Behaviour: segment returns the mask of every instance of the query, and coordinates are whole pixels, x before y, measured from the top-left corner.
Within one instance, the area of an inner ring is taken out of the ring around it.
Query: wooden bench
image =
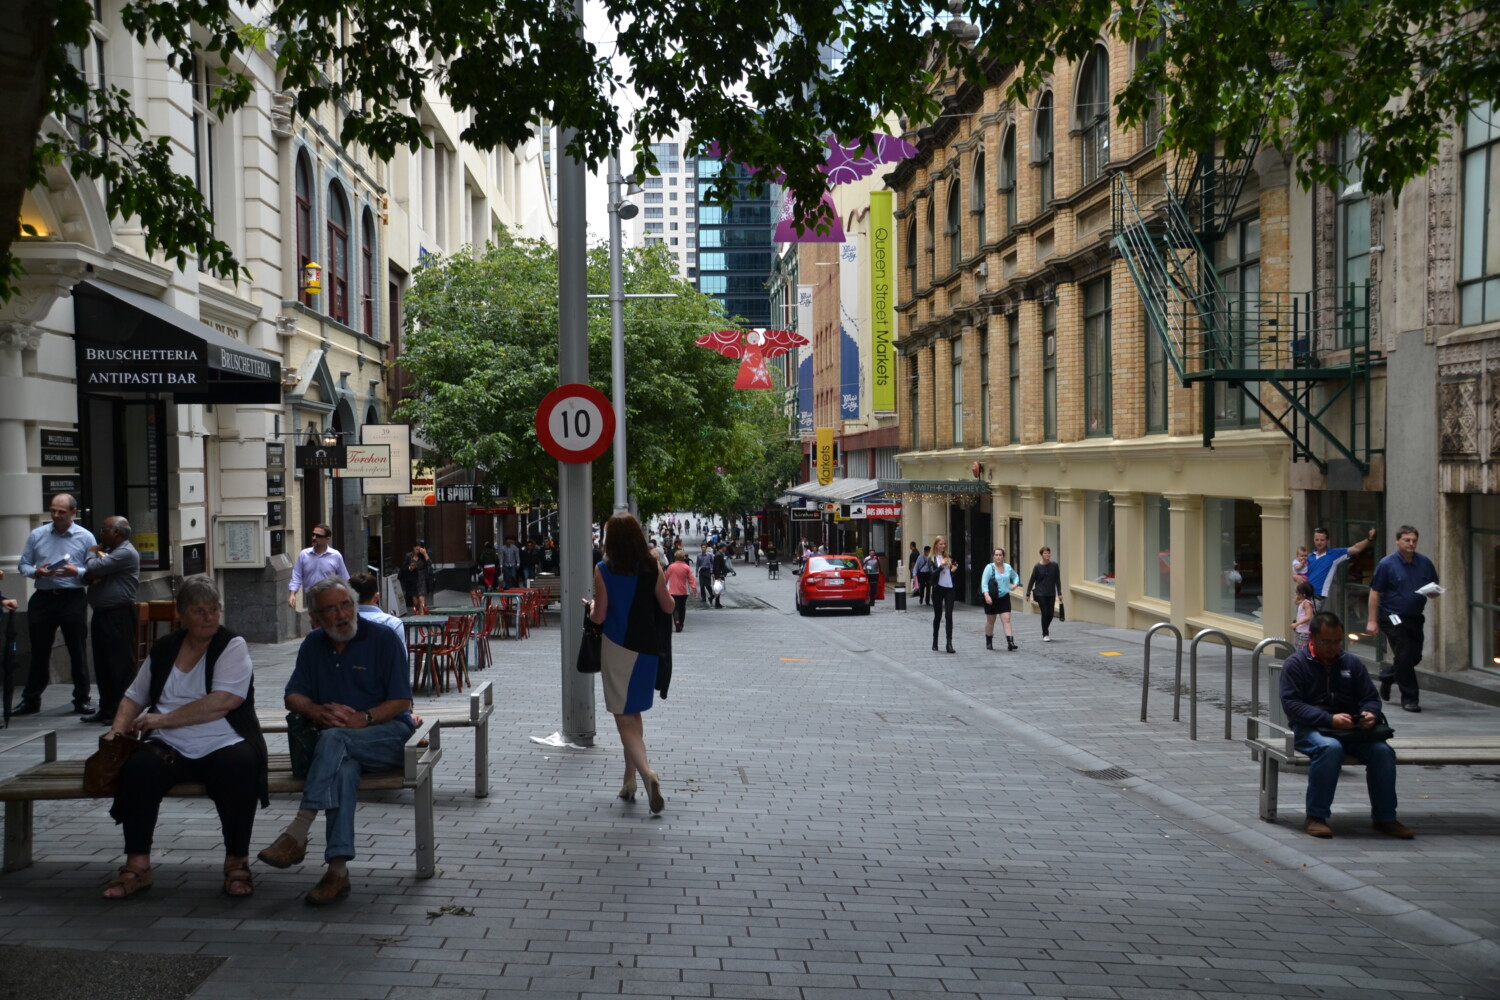
[[[435,722],[443,729],[469,728],[475,731],[474,795],[478,799],[487,796],[489,783],[489,721],[494,711],[492,682],[487,681],[470,690],[467,707],[445,707],[415,712],[426,722]],[[288,732],[286,714],[276,715],[259,712],[258,717],[263,732],[269,734]]]
[[[1253,717],[1247,720],[1247,736],[1245,741],[1253,759],[1259,762],[1259,813],[1262,820],[1272,823],[1277,817],[1278,781],[1281,772],[1306,774],[1311,759],[1295,749],[1295,737],[1291,729],[1266,719]],[[1398,734],[1389,741],[1398,765],[1500,765],[1500,734],[1488,735],[1402,736]],[[1348,761],[1345,766],[1364,766],[1355,761]],[[1262,729],[1270,732],[1262,736]]]
[[[0,801],[5,802],[4,872],[24,869],[33,863],[34,829],[34,802],[41,800],[71,800],[97,798],[86,793],[83,788],[84,760],[57,760],[57,732],[47,730],[0,748],[0,754],[39,740],[43,743],[43,762],[0,782]],[[367,792],[413,788],[416,813],[414,844],[418,878],[431,878],[435,873],[434,808],[432,779],[435,765],[441,759],[440,728],[435,719],[426,719],[405,744],[403,768],[363,774],[359,790]],[[305,781],[292,777],[289,754],[272,752],[269,757],[269,792],[301,794]],[[185,782],[170,789],[168,797],[205,797],[203,785]]]

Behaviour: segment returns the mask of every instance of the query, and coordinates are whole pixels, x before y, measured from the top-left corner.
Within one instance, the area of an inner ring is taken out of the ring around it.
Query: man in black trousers
[[[125,517],[117,515],[106,519],[101,531],[102,542],[90,547],[86,561],[89,605],[92,609],[91,635],[96,681],[99,693],[98,712],[82,717],[81,722],[109,725],[113,720],[121,698],[134,678],[136,667],[134,652],[136,621],[135,599],[139,582],[140,558],[131,541],[132,528]]]
[[[28,603],[28,627],[32,661],[20,704],[10,714],[27,715],[41,711],[41,695],[50,682],[52,645],[57,632],[61,630],[71,665],[73,712],[86,715],[92,710],[88,704],[89,688],[85,643],[87,628],[87,601],[83,580],[88,550],[97,543],[92,533],[75,522],[79,504],[70,493],[53,496],[48,511],[52,522],[32,530],[23,546],[19,566],[22,575],[34,580],[34,591]]]

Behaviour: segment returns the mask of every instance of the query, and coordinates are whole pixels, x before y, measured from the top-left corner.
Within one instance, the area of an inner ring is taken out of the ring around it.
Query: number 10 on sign
[[[560,386],[548,393],[538,408],[536,416],[536,429],[539,440],[548,454],[560,461],[575,464],[593,462],[610,447],[615,425],[614,413],[607,397],[594,387],[583,384],[568,384]]]

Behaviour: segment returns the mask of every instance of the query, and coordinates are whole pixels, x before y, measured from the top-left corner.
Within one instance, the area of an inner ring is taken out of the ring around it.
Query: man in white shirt
[[[295,610],[297,594],[302,590],[309,590],[314,584],[330,576],[336,576],[347,581],[350,575],[341,554],[331,547],[331,528],[325,524],[314,525],[311,535],[313,545],[300,551],[295,562],[289,587],[288,606]]]
[[[379,581],[373,574],[363,573],[350,578],[349,583],[359,597],[359,604],[356,610],[360,617],[370,622],[387,626],[405,643],[405,629],[401,619],[382,610],[379,604]]]

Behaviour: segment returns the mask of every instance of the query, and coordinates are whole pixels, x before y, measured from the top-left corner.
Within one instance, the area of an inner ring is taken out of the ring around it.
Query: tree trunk
[[[47,106],[48,88],[46,73],[47,56],[52,43],[58,10],[58,0],[8,0],[5,30],[0,30],[0,93],[6,96],[0,103],[0,135],[12,136],[12,140],[0,144],[0,260],[8,257],[12,243],[19,231],[18,220],[23,197],[27,189],[36,143]]]

